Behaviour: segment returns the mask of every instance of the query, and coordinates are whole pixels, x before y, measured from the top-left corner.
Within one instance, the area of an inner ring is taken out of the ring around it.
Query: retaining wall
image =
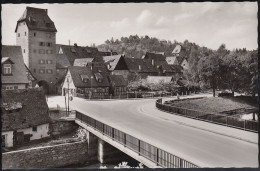
[[[77,142],[75,143],[70,143],[58,145],[42,147],[16,151],[4,153],[2,155],[2,169],[33,169],[50,168],[54,168],[75,164],[83,163],[89,160],[88,151],[88,143],[86,142]]]

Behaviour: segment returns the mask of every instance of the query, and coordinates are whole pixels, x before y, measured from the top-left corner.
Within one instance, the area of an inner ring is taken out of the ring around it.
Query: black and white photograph
[[[1,131],[2,169],[74,169],[117,169],[132,168],[136,169],[157,168],[259,168],[259,132],[258,81],[258,2],[199,2],[111,3],[10,3],[6,0],[1,6],[1,36],[1,115],[2,127]]]

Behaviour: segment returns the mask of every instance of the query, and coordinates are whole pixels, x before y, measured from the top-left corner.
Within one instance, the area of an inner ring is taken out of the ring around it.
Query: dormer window
[[[97,82],[101,83],[103,78],[101,74],[100,73],[96,73],[94,74]]]
[[[87,83],[89,79],[88,75],[80,75],[83,82],[86,83]]]
[[[12,74],[11,65],[12,64],[5,64],[3,65],[4,71],[3,71],[5,75],[9,75]]]

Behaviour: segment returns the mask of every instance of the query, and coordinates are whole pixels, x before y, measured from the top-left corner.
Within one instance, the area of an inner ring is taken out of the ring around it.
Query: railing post
[[[246,120],[244,120],[244,130],[246,130]]]
[[[138,155],[140,155],[140,140],[138,138]]]
[[[102,132],[104,136],[104,122],[102,125]]]
[[[226,115],[226,126],[228,126],[228,117]]]
[[[112,140],[114,140],[114,128],[112,128]]]
[[[156,163],[158,167],[159,163],[159,149],[157,147],[156,158],[156,162],[158,163]]]
[[[124,145],[126,148],[126,134],[124,132]]]

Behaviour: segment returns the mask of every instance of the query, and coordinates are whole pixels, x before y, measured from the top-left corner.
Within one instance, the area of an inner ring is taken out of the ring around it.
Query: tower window
[[[45,72],[45,70],[43,69],[39,69],[39,73],[42,74],[46,73]]]
[[[25,35],[26,37],[26,33],[25,31]]]
[[[34,32],[34,37],[36,37],[36,32]]]
[[[45,42],[40,42],[40,46],[45,46]]]
[[[41,60],[43,59],[39,60],[39,64],[45,64],[45,60]]]
[[[45,54],[45,50],[44,49],[40,49],[39,52],[39,54]]]
[[[25,50],[24,48],[24,52],[25,54]]]
[[[52,46],[52,43],[47,43],[47,46],[50,47]]]
[[[35,49],[32,51],[35,53],[37,53],[37,50]]]
[[[46,70],[48,74],[52,74],[53,73],[52,69],[48,69]]]
[[[18,37],[20,37],[20,33],[18,33]]]

